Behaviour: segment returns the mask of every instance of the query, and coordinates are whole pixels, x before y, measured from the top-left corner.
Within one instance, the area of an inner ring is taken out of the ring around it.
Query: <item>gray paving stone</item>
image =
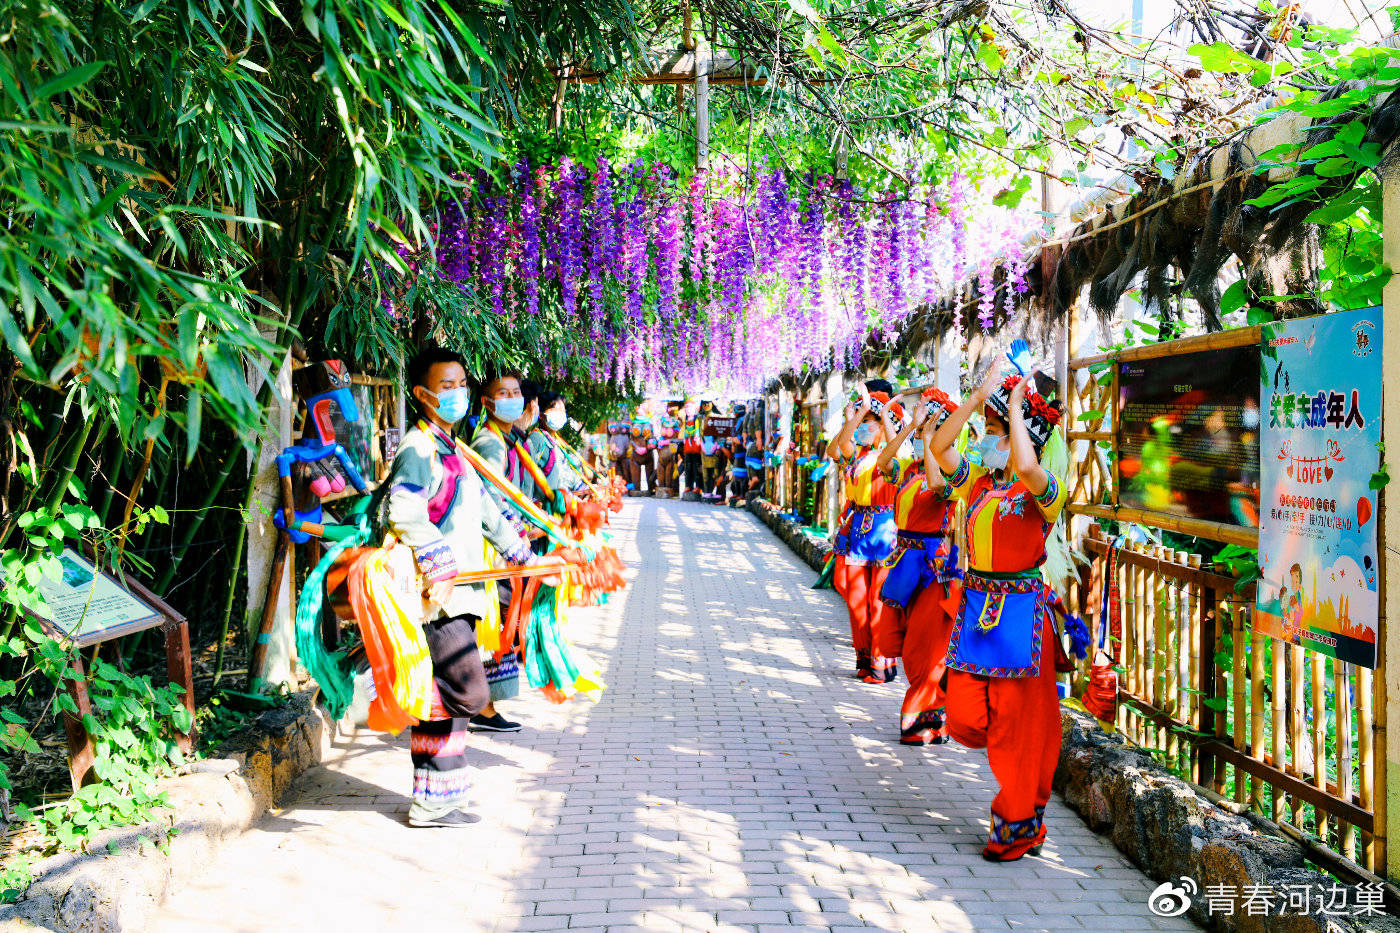
[[[747,513],[682,502],[634,499],[614,521],[615,544],[630,568],[630,587],[603,607],[570,610],[567,635],[601,664],[608,689],[599,699],[552,705],[532,690],[501,708],[527,726],[520,734],[471,738],[479,766],[480,823],[466,830],[413,830],[402,822],[411,785],[406,738],[363,732],[338,743],[336,756],[304,777],[280,811],[222,849],[199,883],[174,895],[152,933],[206,929],[209,917],[241,917],[240,929],[333,928],[351,931],[413,927],[496,931],[933,930],[961,933],[1080,930],[1112,926],[1114,933],[1193,930],[1184,920],[1158,921],[1145,910],[1151,883],[1056,799],[1049,806],[1047,858],[993,866],[980,860],[989,803],[996,790],[983,754],[951,746],[911,750],[894,742],[903,684],[869,686],[853,680],[845,608],[833,591],[809,589],[815,575]]]

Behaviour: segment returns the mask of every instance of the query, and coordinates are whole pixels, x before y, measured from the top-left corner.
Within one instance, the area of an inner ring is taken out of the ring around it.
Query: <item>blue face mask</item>
[[[921,460],[923,459],[925,451],[925,444],[923,439],[915,439],[912,444],[914,457]]]
[[[462,419],[468,413],[470,406],[470,396],[466,386],[445,390],[440,393],[431,393],[438,402],[437,415],[444,420],[453,423]]]
[[[877,429],[876,425],[866,422],[858,426],[854,433],[854,441],[856,445],[862,447],[869,446],[875,441]]]
[[[1009,448],[1005,449],[999,448],[1003,435],[985,435],[979,443],[979,448],[981,455],[981,462],[983,466],[991,470],[997,470],[1004,469],[1009,461]]]
[[[561,430],[567,422],[567,417],[566,412],[554,409],[546,413],[545,418],[545,422],[548,428],[555,431]]]
[[[525,399],[521,396],[509,398],[498,398],[493,401],[493,413],[495,417],[503,421],[512,423],[518,420],[523,416],[525,407]]]

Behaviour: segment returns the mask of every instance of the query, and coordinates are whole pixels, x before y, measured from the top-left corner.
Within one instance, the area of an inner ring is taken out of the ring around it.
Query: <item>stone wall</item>
[[[1362,931],[1400,932],[1400,920],[1388,915],[1378,917],[1281,915],[1249,916],[1241,897],[1232,914],[1208,912],[1206,896],[1215,884],[1243,893],[1248,885],[1261,885],[1269,891],[1295,891],[1305,884],[1324,899],[1334,883],[1332,876],[1306,868],[1303,847],[1257,820],[1219,807],[1155,761],[1148,752],[1104,731],[1092,716],[1066,706],[1062,711],[1062,745],[1053,788],[1097,832],[1108,835],[1118,849],[1154,880],[1175,883],[1192,895],[1188,916],[1210,929],[1231,933],[1355,933]],[[776,506],[756,499],[748,507],[806,562],[820,571],[830,552],[830,544],[803,534],[796,523],[780,517]],[[1181,878],[1190,878],[1195,889],[1181,883]]]
[[[1303,847],[1250,816],[1237,814],[1213,803],[1188,783],[1174,776],[1147,753],[1121,736],[1105,732],[1091,715],[1066,707],[1062,711],[1062,745],[1053,786],[1095,831],[1109,835],[1117,847],[1154,880],[1178,882],[1184,877],[1195,882],[1188,916],[1219,931],[1300,933],[1373,930],[1400,931],[1400,921],[1393,917],[1290,915],[1249,916],[1241,897],[1233,914],[1208,912],[1206,896],[1214,886],[1241,893],[1250,885],[1261,885],[1267,891],[1295,891],[1306,884],[1316,897],[1325,896],[1334,883],[1332,876],[1305,867]]]
[[[221,758],[194,762],[185,773],[159,782],[171,804],[154,823],[104,832],[89,842],[85,852],[64,853],[39,863],[34,880],[18,903],[0,907],[0,931],[43,930],[103,933],[144,930],[166,897],[203,871],[213,859],[221,841],[244,831],[274,805],[301,772],[323,760],[335,727],[313,703],[311,692],[296,694],[288,706],[262,714],[251,729],[233,738],[220,750]]]
[[[829,540],[814,538],[804,533],[798,523],[781,517],[779,508],[769,501],[758,498],[750,498],[747,503],[748,509],[762,521],[800,557],[817,571],[823,570],[832,550]]]

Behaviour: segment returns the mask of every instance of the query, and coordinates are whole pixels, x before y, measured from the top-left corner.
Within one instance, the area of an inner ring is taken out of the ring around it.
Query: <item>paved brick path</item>
[[[528,726],[519,736],[474,739],[481,768],[482,822],[464,830],[413,830],[403,824],[411,775],[404,741],[366,732],[338,746],[335,758],[304,776],[292,801],[224,850],[199,884],[174,896],[156,933],[180,930],[627,930],[1114,930],[1195,929],[1184,921],[1155,920],[1144,907],[1152,884],[1057,800],[1051,801],[1046,857],[990,866],[979,855],[991,785],[984,755],[957,748],[907,749],[894,742],[902,685],[872,687],[853,680],[844,609],[834,592],[809,590],[814,575],[749,514],[703,504],[632,499],[616,526],[619,548],[636,575],[623,600],[575,614],[572,637],[604,662],[610,688],[598,704],[580,700],[555,708],[534,693],[507,707]]]

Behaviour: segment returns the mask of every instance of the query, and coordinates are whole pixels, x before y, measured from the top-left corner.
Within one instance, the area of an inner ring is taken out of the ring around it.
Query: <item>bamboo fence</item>
[[[1376,735],[1384,735],[1383,709],[1373,702],[1375,672],[1285,643],[1252,627],[1254,591],[1233,576],[1202,565],[1201,556],[1161,546],[1110,541],[1098,521],[1108,519],[1257,548],[1258,531],[1118,506],[1116,364],[1106,356],[1072,360],[1066,425],[1071,454],[1069,513],[1092,520],[1080,546],[1097,568],[1083,579],[1104,574],[1111,549],[1117,556],[1112,580],[1105,580],[1092,606],[1087,581],[1071,587],[1070,604],[1088,612],[1096,643],[1105,620],[1100,597],[1111,586],[1118,588],[1111,606],[1121,627],[1118,639],[1110,642],[1118,675],[1117,729],[1187,780],[1309,836],[1345,872],[1352,866],[1384,874],[1384,824],[1376,818],[1384,775]],[[1248,328],[1214,337],[1210,346],[1166,347],[1176,353],[1258,340]],[[1073,679],[1082,685],[1089,662]],[[1088,369],[1088,380],[1073,378]]]

